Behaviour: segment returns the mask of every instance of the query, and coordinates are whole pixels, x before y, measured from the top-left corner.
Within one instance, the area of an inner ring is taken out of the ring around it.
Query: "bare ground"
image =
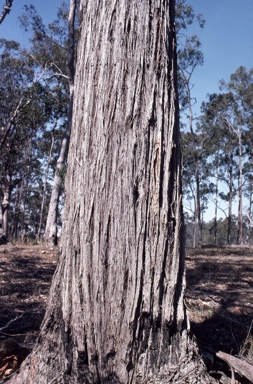
[[[187,266],[187,289],[186,302],[189,312],[192,332],[196,336],[199,347],[208,368],[212,372],[220,372],[219,374],[213,373],[219,382],[228,383],[233,381],[226,381],[224,374],[231,376],[227,365],[215,356],[217,351],[222,351],[242,358],[253,364],[253,252],[253,248],[216,248],[193,250],[187,250],[186,264]],[[244,378],[238,376],[236,383],[250,383]]]
[[[253,364],[253,249],[247,248],[232,248],[216,249],[187,250],[186,264],[187,268],[187,288],[186,303],[188,308],[192,331],[196,338],[201,352],[209,370],[219,383],[227,384],[231,383],[229,370],[227,365],[216,357],[216,352],[221,351],[237,356],[241,356]],[[32,347],[38,334],[39,328],[44,315],[51,281],[57,262],[58,254],[56,250],[46,248],[42,246],[7,245],[0,248],[0,382],[17,368]],[[244,384],[249,383],[245,378],[237,375],[234,383]]]
[[[43,318],[52,277],[57,263],[57,251],[39,246],[28,246],[22,245],[18,246],[6,245],[0,247],[0,383],[14,371],[18,368],[20,364],[32,348],[37,337],[41,322]]]

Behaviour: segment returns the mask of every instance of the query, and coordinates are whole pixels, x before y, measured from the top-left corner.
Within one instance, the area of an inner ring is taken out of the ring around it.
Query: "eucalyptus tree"
[[[227,82],[221,81],[221,88],[229,91],[232,93],[234,101],[233,109],[233,113],[229,118],[225,119],[225,122],[229,131],[231,132],[235,139],[237,148],[236,152],[238,161],[238,219],[238,239],[237,241],[240,245],[243,241],[243,199],[244,177],[245,169],[249,170],[245,166],[249,156],[253,155],[252,146],[252,136],[251,132],[253,127],[253,104],[252,100],[253,90],[253,68],[248,71],[245,67],[241,66],[230,77],[230,81],[226,83]],[[253,172],[251,168],[250,173]]]
[[[52,115],[53,103],[53,99],[49,89],[36,81],[36,71],[28,55],[21,49],[19,44],[15,42],[2,39],[0,42],[0,69],[1,73],[0,84],[0,125],[1,129],[0,134],[0,189],[2,228],[2,236],[8,237],[8,213],[12,199],[12,191],[16,194],[15,190],[21,190],[25,180],[27,179],[27,173],[28,169],[27,162],[32,160],[33,156],[36,156],[35,149],[39,144],[39,139],[43,137],[44,133],[45,125],[50,119]],[[43,155],[40,160],[43,162]]]
[[[210,149],[206,135],[202,132],[199,124],[196,124],[196,129],[194,132],[194,141],[191,131],[181,132],[183,163],[183,188],[185,213],[188,212],[193,216],[193,221],[194,225],[192,243],[193,248],[201,246],[203,238],[202,234],[202,230],[205,212],[208,207],[208,202],[210,197],[213,193],[214,186],[211,179],[212,173],[208,159],[210,155]],[[195,153],[196,151],[198,160],[196,166],[196,158]]]
[[[67,127],[64,133],[60,149],[55,172],[54,181],[49,207],[46,226],[45,235],[44,237],[47,243],[56,245],[58,240],[57,231],[57,224],[58,210],[60,195],[60,189],[62,185],[62,175],[65,165],[67,157],[72,123],[74,88],[75,64],[77,33],[75,24],[78,15],[77,8],[80,2],[76,0],[70,0],[70,7],[68,17],[68,52],[67,67],[69,90],[68,116]]]
[[[192,76],[197,66],[203,65],[204,57],[201,48],[201,43],[199,39],[196,35],[189,36],[186,32],[187,28],[196,20],[200,27],[204,27],[205,21],[201,15],[196,15],[192,6],[188,4],[185,0],[176,2],[176,24],[178,44],[178,84],[181,115],[181,119],[186,130],[190,132],[190,135],[187,134],[183,142],[191,147],[192,153],[194,160],[194,168],[188,167],[184,169],[184,177],[189,170],[193,174],[183,178],[185,183],[191,181],[190,189],[194,198],[194,246],[201,245],[202,220],[201,219],[201,194],[200,187],[201,181],[200,179],[201,167],[199,155],[199,147],[197,134],[194,125],[194,118],[193,107],[196,101],[192,94],[192,90],[194,86],[192,82]],[[187,149],[183,143],[183,156],[186,157]],[[188,158],[184,162],[185,166],[189,160]],[[188,190],[186,184],[185,190]]]
[[[43,80],[47,82],[51,88],[55,88],[61,96],[59,104],[59,120],[65,120],[65,129],[62,135],[58,158],[55,169],[54,179],[50,202],[49,206],[45,233],[44,237],[47,243],[53,245],[57,244],[57,225],[59,213],[59,203],[60,195],[63,189],[63,178],[65,171],[71,128],[73,101],[76,49],[78,38],[78,14],[79,0],[71,0],[69,10],[66,3],[62,3],[61,7],[58,10],[57,19],[45,27],[42,19],[37,12],[33,5],[26,7],[26,12],[21,19],[23,26],[27,29],[31,28],[33,36],[31,39],[32,44],[31,51],[31,55],[41,69]]]
[[[24,118],[24,112],[31,100],[27,92],[27,84],[32,82],[33,74],[25,60],[20,59],[19,54],[19,46],[16,42],[11,42],[1,39],[0,44],[1,53],[0,62],[1,77],[0,84],[0,124],[1,128],[0,135],[0,198],[1,222],[0,224],[1,236],[5,238],[8,236],[8,211],[10,203],[10,197],[12,190],[19,181],[19,176],[14,182],[14,174],[18,172],[14,168],[15,160],[20,156],[16,156],[18,149],[17,143],[22,134],[17,123]]]
[[[126,383],[211,383],[188,331],[186,310],[184,302],[184,252],[177,82],[176,48],[174,16],[174,0],[154,2],[125,0],[117,2],[81,0],[81,29],[75,82],[73,124],[68,161],[61,257],[53,281],[46,314],[36,346],[19,373],[10,381],[16,383]]]
[[[194,240],[194,247],[197,245],[201,245],[201,201],[200,182],[201,184],[200,175],[200,150],[198,140],[198,136],[195,130],[194,125],[193,105],[196,101],[192,96],[192,91],[193,85],[191,81],[192,76],[196,67],[203,64],[203,55],[200,49],[201,45],[197,37],[193,36],[186,39],[183,48],[178,52],[179,68],[179,76],[181,109],[183,110],[187,109],[188,111],[187,117],[188,121],[186,125],[190,135],[188,138],[188,143],[190,138],[192,142],[192,156],[194,159],[194,170],[192,170],[194,175],[194,182],[195,186],[194,201],[195,208],[194,213],[195,233]],[[183,145],[183,154],[185,155],[186,148]],[[187,164],[187,159],[183,164]]]
[[[227,218],[227,243],[231,244],[232,207],[236,192],[235,194],[236,187],[234,182],[237,178],[236,150],[235,152],[236,144],[232,133],[227,126],[227,122],[233,112],[234,100],[232,93],[227,93],[215,94],[209,95],[207,102],[203,102],[201,107],[202,115],[200,121],[201,130],[206,137],[210,152],[209,160],[210,168],[214,171],[212,175],[215,180],[215,212],[214,225],[215,243],[216,241],[218,212],[220,199],[227,202],[228,204],[227,212],[223,210]],[[226,194],[223,186],[224,182],[228,191]]]
[[[202,104],[201,128],[208,140],[209,146],[213,154],[210,158],[210,162],[216,169],[216,205],[218,205],[218,196],[224,200],[228,201],[228,211],[227,218],[228,222],[227,243],[231,242],[232,205],[236,195],[238,202],[238,243],[243,243],[243,196],[247,175],[253,171],[249,161],[252,151],[251,139],[252,117],[252,102],[250,97],[253,87],[252,76],[253,70],[247,71],[244,67],[240,67],[234,74],[232,74],[228,83],[221,81],[223,93],[217,94],[209,95],[209,100]],[[226,182],[228,189],[228,193],[218,189],[218,181]]]

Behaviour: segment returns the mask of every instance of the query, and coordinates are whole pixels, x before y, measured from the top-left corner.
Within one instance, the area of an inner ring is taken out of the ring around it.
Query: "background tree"
[[[209,150],[206,160],[208,162],[210,171],[209,176],[210,178],[214,178],[215,192],[214,202],[215,204],[215,213],[213,230],[215,244],[217,241],[217,226],[219,203],[220,198],[228,203],[228,212],[225,211],[228,223],[227,228],[227,244],[231,243],[232,206],[235,195],[235,188],[234,181],[236,177],[235,173],[236,169],[235,155],[234,151],[235,145],[233,137],[226,127],[225,120],[227,118],[231,115],[231,109],[233,101],[231,93],[218,94],[209,95],[209,98],[207,102],[203,103],[201,108],[202,114],[199,125],[199,128],[203,133],[206,138],[206,142]],[[224,184],[222,188],[221,183],[225,184],[228,191],[226,194],[224,191]]]
[[[35,73],[27,55],[22,51],[17,43],[10,41],[0,40],[0,52],[1,58],[0,65],[1,69],[0,92],[1,97],[0,106],[0,124],[1,128],[0,137],[0,145],[1,149],[0,158],[0,194],[2,214],[2,236],[8,238],[8,213],[10,208],[11,194],[21,187],[24,179],[26,179],[27,161],[36,150],[38,138],[43,136],[42,131],[51,115],[51,106],[49,93],[47,88],[42,86],[34,80]]]
[[[200,165],[201,149],[199,138],[194,127],[194,120],[193,107],[196,101],[192,94],[192,90],[194,86],[192,83],[192,76],[196,67],[203,65],[204,57],[201,48],[201,43],[196,35],[186,36],[185,32],[188,26],[196,20],[202,29],[205,23],[202,15],[195,15],[193,7],[185,1],[179,0],[176,3],[176,24],[178,43],[178,75],[179,95],[181,115],[181,127],[183,132],[183,126],[187,132],[183,142],[184,174],[184,185],[191,193],[194,200],[194,226],[193,247],[200,246],[202,241],[201,199],[201,163]],[[191,159],[186,155],[190,153],[189,148],[191,148]],[[189,167],[190,163],[193,168],[191,172]],[[187,184],[191,179],[191,185]],[[186,119],[184,115],[187,110]],[[187,174],[190,171],[191,175]]]
[[[206,155],[205,137],[197,132],[193,131],[181,132],[183,153],[183,183],[184,201],[185,211],[187,210],[192,213],[194,226],[192,242],[193,248],[202,246],[202,227],[203,221],[202,217],[206,207],[206,198],[210,191],[210,190],[207,186],[208,168],[206,162]],[[193,201],[193,207],[191,206]]]
[[[67,127],[64,133],[60,149],[55,172],[54,179],[46,225],[45,235],[44,237],[47,243],[52,245],[56,245],[58,241],[57,230],[57,222],[59,206],[59,202],[62,183],[63,173],[66,162],[68,152],[70,136],[71,132],[73,108],[74,88],[75,65],[76,53],[77,34],[75,25],[78,14],[77,9],[80,1],[74,0],[70,0],[70,7],[68,19],[68,55],[67,66],[69,89],[69,98],[67,122]]]
[[[222,82],[222,89],[227,91],[223,93],[210,95],[208,102],[202,104],[202,115],[200,124],[200,128],[207,139],[208,145],[212,155],[207,159],[211,169],[215,167],[216,171],[216,194],[215,203],[218,208],[218,196],[224,201],[228,201],[228,209],[227,218],[228,222],[227,243],[230,244],[231,240],[232,206],[237,194],[238,210],[238,238],[237,242],[240,244],[244,241],[243,236],[243,202],[246,191],[247,180],[252,171],[250,164],[252,149],[251,129],[252,123],[252,107],[249,96],[252,92],[252,69],[248,72],[244,67],[240,67],[232,76],[228,83]],[[222,189],[218,191],[218,181],[223,184]],[[224,192],[224,183],[227,184],[228,192]],[[217,209],[216,209],[215,217],[217,221]]]
[[[73,105],[74,79],[76,55],[76,49],[78,38],[78,19],[79,15],[78,10],[79,4],[79,0],[71,0],[69,10],[66,3],[62,3],[58,11],[57,19],[46,27],[37,12],[34,6],[26,7],[26,12],[21,19],[22,23],[25,28],[31,28],[33,35],[32,41],[31,55],[44,72],[43,79],[52,86],[56,87],[60,93],[64,95],[65,99],[65,108],[68,104],[68,110],[65,114],[66,127],[62,137],[57,161],[47,218],[46,227],[44,238],[49,245],[56,245],[58,240],[57,234],[59,211],[59,202],[62,191],[64,177],[71,130],[72,113]]]
[[[244,177],[245,171],[249,169],[244,165],[247,163],[248,157],[252,152],[252,144],[248,148],[247,143],[252,141],[250,132],[250,128],[252,128],[253,122],[253,105],[252,101],[253,83],[253,69],[247,71],[246,68],[241,66],[231,75],[230,80],[227,84],[223,81],[221,82],[222,88],[226,89],[232,93],[234,101],[233,109],[233,113],[230,119],[226,119],[226,125],[235,137],[237,144],[238,174],[238,238],[237,243],[242,244],[244,240],[243,237],[243,195]]]
[[[0,107],[2,126],[0,134],[0,143],[2,152],[1,161],[6,160],[5,164],[17,169],[21,169],[21,157],[23,168],[15,183],[13,174],[10,181],[10,176],[6,177],[4,165],[1,169],[1,184],[2,188],[0,192],[1,210],[0,220],[2,225],[1,231],[5,233],[9,226],[9,235],[16,238],[27,236],[44,235],[45,227],[51,189],[52,167],[56,167],[56,156],[61,146],[59,162],[61,170],[56,172],[58,183],[57,194],[57,206],[55,210],[59,213],[59,195],[62,191],[66,156],[70,131],[68,115],[71,111],[69,104],[69,88],[71,83],[73,88],[73,72],[77,39],[75,19],[75,29],[72,21],[72,35],[67,31],[68,9],[64,2],[58,12],[58,19],[46,27],[33,6],[26,7],[26,14],[22,16],[22,23],[25,28],[32,30],[31,46],[24,51],[18,43],[1,40],[1,89],[2,101]],[[17,144],[16,157],[10,160],[8,145],[14,136]],[[28,114],[28,108],[32,121],[23,119],[21,124],[22,111]],[[51,148],[52,156],[49,155],[52,136],[54,140],[54,147]],[[55,214],[58,226],[60,216]],[[69,62],[69,73],[67,73],[67,58]],[[7,215],[8,211],[10,220],[7,225]],[[71,47],[72,51],[68,47],[68,39]],[[29,161],[33,166],[25,165]],[[61,139],[65,130],[64,140]],[[14,159],[19,159],[19,163]]]
[[[158,4],[126,0],[122,2],[100,2],[96,4],[92,1],[81,1],[81,16],[82,22],[76,73],[73,124],[68,162],[65,211],[61,257],[53,282],[46,315],[36,347],[23,367],[21,373],[13,379],[15,383],[76,382],[150,383],[154,381],[179,383],[183,381],[209,383],[193,342],[189,338],[184,302],[184,261],[179,127],[176,82],[176,48],[174,24],[174,1],[163,1]]]

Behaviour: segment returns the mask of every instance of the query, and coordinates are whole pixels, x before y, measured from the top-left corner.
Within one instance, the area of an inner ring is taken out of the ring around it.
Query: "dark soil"
[[[217,383],[230,383],[230,372],[227,365],[216,357],[216,352],[221,351],[237,356],[241,356],[253,364],[253,336],[252,332],[253,308],[253,249],[247,248],[232,248],[216,249],[187,250],[186,264],[187,268],[187,287],[186,304],[188,308],[192,332],[196,337],[201,352],[208,368],[212,375],[217,379]],[[9,375],[16,369],[34,345],[45,311],[50,285],[57,261],[58,253],[56,249],[49,249],[42,246],[10,245],[1,245],[0,251],[0,382],[6,371]],[[235,383],[245,384],[250,382],[244,378],[237,376]],[[7,343],[10,349],[5,354],[1,353]],[[5,370],[1,370],[5,366]]]

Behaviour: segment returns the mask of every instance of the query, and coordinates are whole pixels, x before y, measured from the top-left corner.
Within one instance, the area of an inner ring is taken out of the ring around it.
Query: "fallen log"
[[[244,360],[241,359],[221,351],[220,351],[216,353],[216,356],[227,363],[230,367],[233,374],[233,370],[235,370],[241,375],[245,377],[252,382],[253,382],[253,365]]]

